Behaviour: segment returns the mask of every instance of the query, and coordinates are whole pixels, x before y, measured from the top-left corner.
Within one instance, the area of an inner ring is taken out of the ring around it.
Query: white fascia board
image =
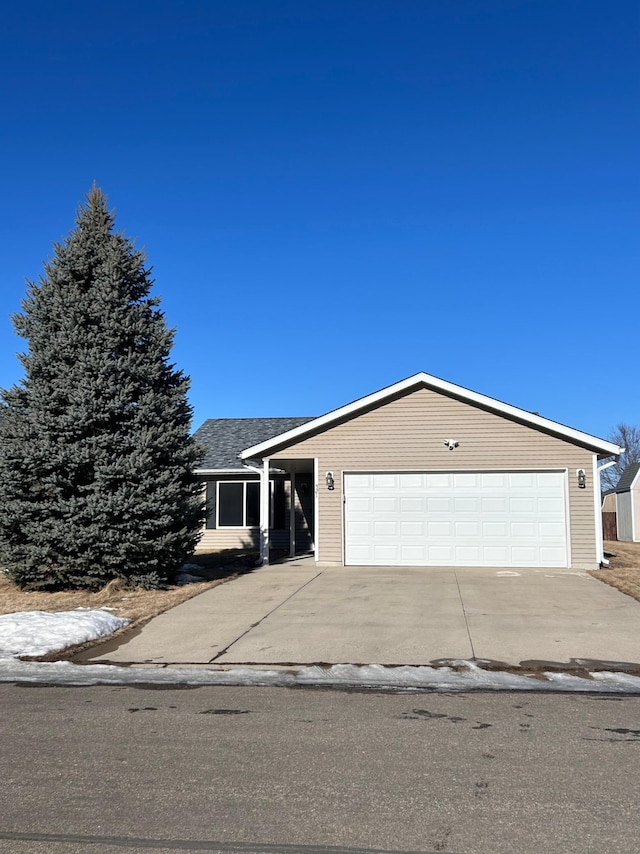
[[[243,466],[242,468],[224,469],[195,469],[194,472],[197,475],[221,475],[242,474],[246,473],[246,467]]]
[[[247,472],[258,472],[261,470],[254,466],[248,465],[245,463],[241,468],[225,469],[195,469],[194,474],[201,476],[223,475],[227,476],[232,475],[246,475]],[[279,469],[273,467],[269,470],[273,473],[286,473]]]
[[[274,447],[299,440],[310,433],[328,426],[337,421],[380,403],[393,396],[416,387],[424,386],[459,398],[465,401],[518,420],[528,425],[571,440],[595,450],[602,456],[620,455],[622,449],[615,444],[558,423],[430,375],[421,372],[383,389],[330,412],[313,420],[264,442],[246,449],[239,454],[240,459],[259,458]]]

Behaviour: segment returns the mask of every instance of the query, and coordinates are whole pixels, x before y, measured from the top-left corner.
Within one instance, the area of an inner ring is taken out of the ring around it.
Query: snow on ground
[[[306,686],[348,687],[411,691],[439,691],[502,690],[640,694],[640,677],[618,672],[593,671],[588,679],[574,674],[549,672],[535,676],[506,672],[491,672],[470,661],[455,661],[444,667],[363,665],[341,664],[327,667],[309,666],[279,670],[236,668],[228,670],[174,667],[123,667],[108,665],[76,665],[69,662],[23,662],[17,656],[35,656],[108,635],[128,622],[107,612],[78,609],[62,613],[30,612],[0,616],[0,682],[44,683],[71,686],[104,684],[191,685]]]
[[[40,611],[14,613],[0,616],[0,662],[18,655],[27,656],[42,656],[49,652],[61,650],[69,646],[86,642],[111,634],[128,623],[128,619],[116,617],[105,610],[77,609],[73,611],[53,613]]]

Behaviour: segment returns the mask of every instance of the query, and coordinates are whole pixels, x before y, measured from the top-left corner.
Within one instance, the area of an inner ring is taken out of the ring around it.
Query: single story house
[[[209,419],[195,434],[208,453],[198,471],[206,491],[207,519],[201,542],[202,550],[259,544],[263,560],[268,563],[270,546],[288,549],[291,554],[310,551],[318,562],[337,565],[553,567],[596,568],[604,561],[598,461],[622,453],[617,445],[435,377],[421,372],[317,418]]]
[[[625,468],[615,488],[616,498],[616,520],[618,541],[640,542],[640,461],[629,465]]]

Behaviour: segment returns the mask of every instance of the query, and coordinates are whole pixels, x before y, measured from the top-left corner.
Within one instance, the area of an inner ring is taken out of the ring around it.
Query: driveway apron
[[[532,569],[389,567],[325,567],[300,563],[265,567],[209,590],[161,615],[136,632],[117,638],[80,656],[76,661],[151,664],[280,665],[327,663],[427,664],[444,659],[480,659],[516,665],[524,661],[569,662],[573,659],[640,663],[640,603],[580,571]]]

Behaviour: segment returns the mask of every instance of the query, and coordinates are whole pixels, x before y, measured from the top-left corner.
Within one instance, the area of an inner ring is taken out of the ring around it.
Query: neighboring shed
[[[631,464],[624,470],[616,487],[616,497],[617,529],[618,540],[630,542],[640,542],[640,461]]]
[[[604,540],[612,541],[617,539],[616,502],[616,493],[615,489],[607,489],[602,496],[602,523]]]

